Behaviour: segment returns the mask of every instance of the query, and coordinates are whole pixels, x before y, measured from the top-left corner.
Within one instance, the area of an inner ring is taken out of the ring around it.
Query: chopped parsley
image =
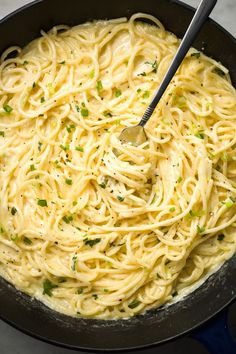
[[[41,153],[42,143],[40,142],[38,142],[38,151],[40,151]]]
[[[5,136],[5,132],[4,131],[0,131],[0,136],[4,137]]]
[[[75,206],[77,205],[77,201],[73,201],[72,205],[73,203],[73,206]]]
[[[98,82],[97,80],[96,88],[99,95],[100,95],[103,89],[103,85],[101,80],[99,80]]]
[[[123,202],[125,198],[121,196],[117,196],[118,201]]]
[[[73,124],[66,126],[66,129],[68,133],[71,133],[72,130],[75,129],[75,125]]]
[[[26,237],[25,238],[24,236],[23,241],[26,245],[31,245],[33,243],[32,240]]]
[[[204,211],[202,210],[197,211],[191,210],[190,209],[188,216],[191,217],[200,217],[204,215]]]
[[[138,94],[142,92],[142,89],[140,88],[138,88],[137,91]]]
[[[234,201],[230,196],[224,203],[227,208],[231,208],[234,204]]]
[[[79,294],[79,295],[83,293],[83,288],[81,286],[79,289],[78,287],[77,294]]]
[[[213,69],[212,72],[222,77],[226,76],[225,75],[225,72],[219,68],[217,67]]]
[[[114,95],[115,93],[115,97],[120,97],[122,94],[121,90],[117,88],[116,87],[115,91]]]
[[[88,109],[85,107],[85,106],[84,104],[83,108],[80,109],[80,112],[83,117],[88,117],[89,113]]]
[[[171,207],[169,210],[170,212],[174,212],[175,211],[175,207]]]
[[[157,71],[157,66],[158,68],[157,63],[157,62],[156,59],[153,63],[151,62],[147,62],[149,61],[145,62],[145,64],[153,66],[152,67],[152,72],[156,73]]]
[[[200,235],[201,234],[205,232],[205,227],[200,227],[202,226],[197,225],[197,231]]]
[[[177,183],[180,183],[183,179],[180,175],[177,180]]]
[[[139,73],[138,76],[146,76],[147,75],[146,72],[141,72],[143,73]]]
[[[34,82],[33,81],[32,88],[35,88],[36,87],[36,83]]]
[[[47,207],[48,205],[47,204],[47,200],[43,199],[39,199],[37,203],[39,206],[43,207]]]
[[[172,99],[173,104],[177,106],[179,108],[186,108],[187,106],[186,102],[186,98],[183,96],[173,95],[173,101]]]
[[[18,234],[14,234],[16,235],[11,235],[11,240],[14,242],[20,241],[19,240]]]
[[[84,239],[85,246],[86,245],[90,245],[88,246],[92,247],[101,241],[101,238],[89,239],[88,238]]]
[[[72,185],[73,182],[72,179],[66,179],[65,182],[67,185]]]
[[[174,297],[178,295],[178,292],[176,291],[174,291],[172,295]]]
[[[71,267],[72,271],[75,271],[76,270],[77,262],[78,262],[77,255],[74,255],[72,258],[72,266]]]
[[[36,169],[34,165],[35,164],[31,164],[30,166],[30,170],[33,171],[37,170]]]
[[[4,111],[9,114],[11,113],[13,109],[10,105],[6,104],[4,104],[3,107]]]
[[[13,216],[17,213],[17,209],[14,207],[11,208],[11,213]]]
[[[76,152],[77,151],[84,152],[84,151],[83,147],[79,146],[75,147]]]
[[[73,222],[73,217],[71,215],[67,216],[66,215],[62,217],[62,219],[65,223],[69,224],[72,220]]]
[[[89,77],[92,79],[93,79],[95,74],[95,70],[94,69],[90,71],[92,72],[89,73]]]
[[[4,227],[0,224],[0,232],[2,235],[5,231]]]
[[[199,52],[195,52],[191,54],[191,57],[196,57],[198,60],[200,57],[201,53]]]
[[[40,102],[43,103],[45,102],[45,98],[43,97],[41,97]]]
[[[70,146],[68,144],[64,145],[61,144],[60,147],[62,150],[67,151],[69,150]]]
[[[105,181],[99,184],[99,185],[101,188],[105,189],[107,185],[107,182]]]
[[[29,62],[26,60],[24,60],[23,65],[27,65]]]
[[[140,301],[136,299],[134,300],[127,306],[131,309],[133,309],[137,307],[140,303]]]
[[[64,59],[63,61],[59,62],[59,64],[64,65],[66,63]]]
[[[219,234],[217,238],[218,241],[222,241],[225,237],[225,235],[223,234]]]
[[[58,285],[52,283],[50,280],[46,279],[43,283],[43,295],[48,295],[50,298],[52,295],[52,290],[58,287]]]
[[[99,299],[98,298],[98,295],[96,294],[94,294],[92,295],[95,300]]]
[[[196,137],[200,139],[204,139],[204,135],[203,131],[200,131],[196,133],[195,136]]]
[[[144,91],[143,95],[142,96],[143,99],[145,99],[149,98],[150,94],[150,91]]]
[[[103,114],[105,117],[112,117],[112,113],[109,111],[104,111]]]

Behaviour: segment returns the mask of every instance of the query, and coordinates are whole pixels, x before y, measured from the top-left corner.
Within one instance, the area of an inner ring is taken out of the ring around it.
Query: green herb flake
[[[64,59],[63,61],[59,62],[59,64],[64,65],[66,63]]]
[[[38,142],[38,151],[40,151],[41,153],[42,143],[40,142]]]
[[[183,179],[180,175],[177,180],[177,183],[181,183]]]
[[[201,132],[197,132],[195,135],[195,137],[196,137],[200,139],[204,139],[204,135],[203,131],[199,131]]]
[[[84,152],[84,148],[80,146],[76,146],[78,147],[75,147],[76,152],[77,151]]]
[[[83,293],[83,288],[81,286],[79,289],[78,287],[77,294],[79,295]]]
[[[103,114],[105,117],[112,117],[112,113],[109,111],[104,111]]]
[[[98,82],[97,80],[96,88],[99,95],[100,95],[103,89],[103,85],[101,80],[99,80]]]
[[[43,295],[48,295],[50,298],[52,295],[52,290],[58,287],[58,285],[52,283],[50,280],[46,279],[43,283]]]
[[[26,60],[24,60],[23,65],[27,65],[29,62]]]
[[[197,225],[197,230],[198,234],[201,234],[205,232],[205,227],[200,227],[202,226]]]
[[[77,205],[77,201],[73,201],[72,205],[73,203],[73,206],[75,206]]]
[[[153,62],[148,62],[150,61],[145,62],[145,64],[153,66],[152,67],[152,72],[156,73],[157,71],[157,66],[158,68],[157,63],[157,61],[156,60]]]
[[[217,236],[217,240],[220,241],[224,240],[225,236],[224,234],[220,234]]]
[[[201,53],[199,52],[195,52],[191,54],[191,57],[196,57],[198,60],[200,57]]]
[[[34,165],[35,164],[31,164],[30,166],[30,170],[33,171],[37,170],[36,169]]]
[[[6,104],[4,104],[3,107],[4,111],[9,114],[11,113],[13,109],[10,105]]]
[[[89,72],[89,76],[92,80],[94,78],[95,74],[95,70],[93,70],[95,69],[91,70],[90,74]]]
[[[140,88],[138,88],[137,91],[138,94],[142,92],[142,89]]]
[[[26,245],[31,245],[33,243],[32,240],[26,237],[25,238],[24,236],[23,241]]]
[[[98,295],[96,294],[94,294],[92,295],[95,300],[99,299],[98,298]]]
[[[64,145],[61,144],[60,147],[62,150],[67,151],[69,150],[70,146],[68,144]]]
[[[150,94],[150,91],[144,91],[143,95],[142,96],[143,99],[145,99],[149,98]]]
[[[81,108],[80,112],[83,117],[88,117],[89,113],[88,109],[86,108]]]
[[[71,215],[67,216],[66,215],[62,217],[62,219],[65,223],[69,224],[72,220],[73,222],[73,217]]]
[[[131,309],[133,309],[137,307],[137,305],[138,307],[141,302],[139,300],[135,299],[127,306]]]
[[[11,208],[11,213],[13,216],[17,213],[17,209],[14,207]]]
[[[143,73],[139,73],[138,76],[147,76],[146,72],[141,72]]]
[[[89,245],[91,248],[95,245],[98,244],[101,240],[101,238],[89,239],[88,238],[84,239],[84,241],[85,245]]]
[[[171,207],[169,210],[170,212],[174,212],[175,211],[175,207]]]
[[[117,97],[117,98],[121,96],[122,95],[122,91],[120,89],[116,88],[115,91],[114,95],[115,93],[115,97]]]
[[[41,97],[40,102],[43,103],[45,102],[45,98],[43,97]]]
[[[187,106],[186,102],[186,98],[183,96],[173,95],[172,101],[174,105],[181,109],[184,108],[188,107]]]
[[[202,210],[197,211],[191,210],[190,211],[188,215],[190,217],[200,217],[204,215],[206,213]]]
[[[118,201],[123,202],[125,198],[121,196],[117,196]]]
[[[101,188],[105,189],[107,185],[107,182],[105,181],[99,184],[99,185]]]
[[[16,235],[11,235],[11,240],[14,242],[18,242],[19,240],[18,234],[14,234]]]
[[[173,297],[176,297],[178,294],[177,290],[176,292],[175,290],[172,294]]]
[[[47,200],[43,199],[39,199],[37,203],[39,206],[43,207],[47,207],[48,205],[47,204]]]
[[[5,233],[5,231],[4,227],[0,224],[0,232],[1,234]]]
[[[234,200],[230,197],[225,201],[225,205],[227,208],[231,208],[234,204]]]
[[[225,76],[225,72],[219,68],[217,67],[213,69],[212,72],[220,76],[220,77],[224,77]]]
[[[77,264],[78,260],[77,255],[74,255],[72,258],[72,266],[71,267],[72,271],[75,271],[76,269]]]
[[[5,132],[4,131],[0,131],[0,136],[4,137],[5,136]]]
[[[73,182],[72,179],[66,179],[65,182],[67,185],[72,185]]]

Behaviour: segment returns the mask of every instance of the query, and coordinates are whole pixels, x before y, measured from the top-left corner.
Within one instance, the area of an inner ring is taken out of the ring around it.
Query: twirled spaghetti
[[[68,314],[104,318],[128,317],[152,307],[158,307],[197,283],[235,253],[236,199],[236,95],[226,68],[198,51],[191,49],[167,90],[147,126],[148,141],[139,147],[122,145],[117,137],[124,127],[137,124],[144,111],[151,96],[163,77],[179,45],[179,40],[164,29],[161,23],[151,15],[137,14],[127,18],[83,24],[75,27],[57,26],[22,49],[13,46],[2,55],[0,70],[0,223],[0,274],[19,289],[39,299],[58,311]],[[152,21],[156,26],[137,21],[142,18]],[[14,58],[8,56],[13,51],[19,52]]]

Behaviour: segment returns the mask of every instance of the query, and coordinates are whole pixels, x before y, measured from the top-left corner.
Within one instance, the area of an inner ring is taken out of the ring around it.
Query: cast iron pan
[[[57,313],[47,308],[39,302],[18,291],[0,277],[0,317],[7,322],[26,333],[48,342],[71,348],[92,350],[108,350],[136,349],[162,343],[188,332],[208,320],[225,307],[235,298],[236,290],[236,255],[217,272],[213,275],[198,289],[182,301],[165,308],[149,311],[145,314],[127,320],[109,321],[71,318]],[[84,1],[74,0],[40,0],[24,7],[5,18],[0,23],[0,52],[12,45],[18,45],[23,46],[39,35],[40,29],[49,30],[53,25],[60,24],[75,25],[90,20],[128,16],[139,11],[153,14],[161,20],[167,29],[182,37],[193,15],[193,9],[177,1],[165,0],[120,0],[115,2],[110,0],[88,0]],[[231,35],[213,21],[208,21],[202,30],[194,46],[199,49],[205,48],[205,53],[220,61],[230,69],[233,83],[236,84],[236,41]]]

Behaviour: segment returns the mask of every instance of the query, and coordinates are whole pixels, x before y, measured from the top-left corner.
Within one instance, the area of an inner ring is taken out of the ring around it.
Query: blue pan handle
[[[228,327],[227,318],[228,310],[226,309],[205,325],[200,328],[192,333],[192,338],[196,339],[202,343],[206,347],[210,354],[236,354],[236,342],[233,338]]]

